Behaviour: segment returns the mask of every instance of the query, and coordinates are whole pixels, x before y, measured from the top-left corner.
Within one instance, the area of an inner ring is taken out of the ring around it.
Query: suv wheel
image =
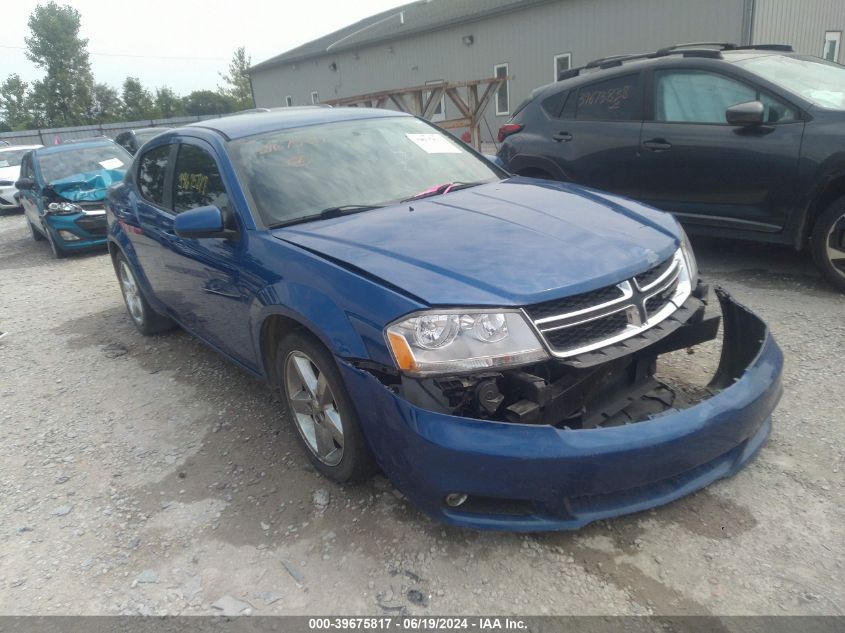
[[[128,312],[138,330],[145,336],[152,335],[173,328],[174,324],[172,320],[154,311],[147,301],[131,267],[124,255],[118,254],[115,263],[115,267],[121,290]]]
[[[292,332],[281,341],[276,358],[277,372],[288,409],[288,414],[308,457],[318,471],[331,480],[342,483],[366,479],[375,472],[376,466],[359,425],[356,413],[333,357],[317,340],[302,332]]]
[[[845,195],[830,205],[816,221],[810,241],[811,251],[816,264],[820,269],[828,281],[840,290],[845,292]]]

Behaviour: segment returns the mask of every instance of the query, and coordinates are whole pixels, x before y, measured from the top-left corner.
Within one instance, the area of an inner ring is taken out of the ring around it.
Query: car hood
[[[383,281],[431,305],[487,305],[520,306],[603,287],[634,276],[670,256],[679,246],[679,226],[669,215],[632,201],[573,185],[513,177],[504,181],[334,219],[305,223],[275,230],[274,237],[310,250],[344,266]]]
[[[114,183],[122,181],[125,174],[125,170],[110,170],[105,169],[95,171],[76,174],[49,182],[48,186],[58,195],[65,199],[73,202],[82,201],[100,201],[105,199],[108,187]]]

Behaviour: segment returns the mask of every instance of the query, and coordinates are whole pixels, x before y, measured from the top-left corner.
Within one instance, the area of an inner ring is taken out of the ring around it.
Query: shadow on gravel
[[[151,515],[170,512],[172,504],[187,504],[216,498],[226,503],[218,518],[204,529],[212,529],[215,537],[237,546],[246,545],[275,548],[286,543],[293,536],[318,538],[328,531],[351,537],[365,552],[369,541],[360,535],[379,530],[386,536],[382,523],[409,524],[434,528],[434,523],[406,502],[382,476],[358,485],[338,486],[315,471],[300,446],[277,394],[181,329],[151,337],[142,337],[135,330],[121,303],[112,308],[62,323],[54,329],[68,338],[66,344],[74,350],[90,349],[92,354],[102,354],[111,362],[134,362],[156,382],[149,390],[166,391],[170,380],[193,388],[194,394],[179,413],[189,417],[196,402],[218,413],[199,420],[203,431],[201,451],[172,461],[173,466],[164,478],[135,491],[142,512]],[[315,500],[317,491],[329,492],[329,503],[325,506]],[[382,553],[373,548],[372,555]]]
[[[815,267],[809,254],[806,250],[800,252],[788,245],[770,244],[732,240],[723,240],[707,237],[692,237],[693,246],[704,277],[738,283],[757,289],[781,291],[785,290],[796,291],[812,296],[837,295],[838,291],[825,281]]]

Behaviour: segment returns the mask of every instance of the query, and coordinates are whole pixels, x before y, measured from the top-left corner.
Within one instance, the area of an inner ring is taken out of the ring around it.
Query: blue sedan
[[[46,239],[55,258],[63,258],[68,254],[105,246],[107,228],[104,205],[108,187],[122,180],[132,158],[124,149],[107,139],[91,140],[35,149],[24,155],[21,162],[20,177],[16,184],[29,228],[34,241],[41,241]]]
[[[766,441],[781,390],[782,355],[764,323],[720,288],[711,291],[699,278],[696,262],[683,230],[670,215],[619,197],[563,183],[514,177],[424,121],[404,114],[372,109],[303,108],[227,117],[168,131],[141,147],[123,183],[109,191],[108,245],[128,312],[140,332],[148,336],[178,324],[283,395],[284,411],[310,461],[327,477],[340,483],[365,479],[378,469],[425,512],[443,521],[465,527],[529,531],[578,528],[589,522],[667,503],[741,469]],[[693,391],[655,373],[660,356],[714,339],[722,321],[724,344],[718,371],[708,386]]]

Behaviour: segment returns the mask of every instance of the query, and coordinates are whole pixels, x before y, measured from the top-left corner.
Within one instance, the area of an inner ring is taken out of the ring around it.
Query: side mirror
[[[36,189],[36,184],[34,180],[30,178],[21,178],[15,182],[15,187],[20,191],[28,190],[32,190]]]
[[[729,125],[747,127],[761,125],[764,123],[764,118],[765,106],[759,101],[749,101],[730,106],[726,111],[726,120]]]
[[[203,206],[183,212],[177,215],[174,222],[174,229],[176,234],[181,237],[190,239],[207,238],[231,238],[237,234],[233,231],[226,229],[221,210],[214,206]]]

